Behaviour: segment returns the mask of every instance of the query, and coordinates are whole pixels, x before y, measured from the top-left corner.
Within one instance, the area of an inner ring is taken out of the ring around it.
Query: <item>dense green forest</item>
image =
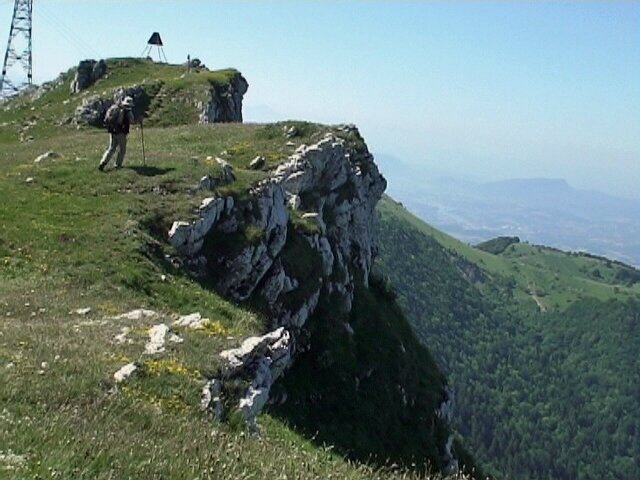
[[[456,393],[455,427],[486,469],[506,478],[567,479],[640,479],[640,301],[636,283],[615,284],[621,273],[636,270],[596,257],[570,254],[540,247],[511,245],[499,256],[470,248],[421,223],[388,198],[380,204],[379,249],[378,267],[388,277],[421,340],[428,346],[440,363]]]

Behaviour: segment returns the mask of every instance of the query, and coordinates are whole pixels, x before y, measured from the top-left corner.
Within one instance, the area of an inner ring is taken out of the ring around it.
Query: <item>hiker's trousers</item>
[[[100,164],[101,166],[105,166],[110,160],[117,148],[118,152],[116,160],[116,166],[121,167],[126,153],[127,139],[127,134],[123,133],[111,133],[109,146],[103,155]]]

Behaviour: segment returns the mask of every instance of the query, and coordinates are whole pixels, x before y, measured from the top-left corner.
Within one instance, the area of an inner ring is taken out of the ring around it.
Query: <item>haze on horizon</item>
[[[640,2],[362,2],[214,2],[124,1],[34,0],[34,80],[39,83],[50,80],[82,59],[140,55],[151,32],[160,31],[171,63],[185,62],[187,54],[201,59],[209,68],[237,67],[251,83],[245,102],[246,120],[253,121],[293,118],[332,123],[357,123],[374,152],[386,152],[429,169],[480,180],[537,177],[565,179],[578,188],[594,189],[622,196],[640,198]],[[14,0],[0,0],[0,41],[6,42]]]

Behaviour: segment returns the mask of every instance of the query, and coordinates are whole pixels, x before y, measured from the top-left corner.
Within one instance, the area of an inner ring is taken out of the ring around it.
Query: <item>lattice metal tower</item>
[[[0,97],[5,98],[15,94],[27,85],[32,84],[32,12],[33,0],[15,0],[12,20],[7,47],[3,63],[2,76],[0,79]]]

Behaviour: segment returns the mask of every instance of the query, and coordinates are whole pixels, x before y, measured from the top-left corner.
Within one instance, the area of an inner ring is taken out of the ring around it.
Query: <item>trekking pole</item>
[[[141,142],[142,146],[143,162],[143,166],[146,166],[146,162],[145,147],[144,141],[143,122],[141,118],[140,122]]]

